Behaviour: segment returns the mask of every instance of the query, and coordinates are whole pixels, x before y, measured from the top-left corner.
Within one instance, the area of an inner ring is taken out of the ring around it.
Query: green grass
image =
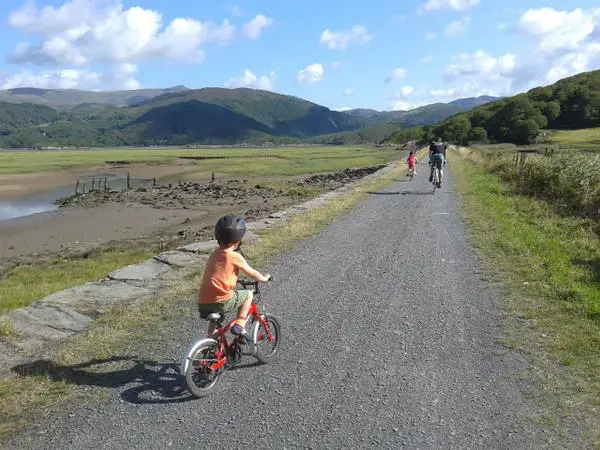
[[[524,318],[526,325],[520,328],[514,324],[514,335],[507,339],[534,359],[534,369],[546,394],[556,399],[556,420],[561,427],[567,424],[585,425],[589,432],[588,437],[593,442],[598,442],[600,427],[600,292],[600,239],[592,230],[592,223],[582,219],[562,217],[540,200],[515,194],[495,176],[485,172],[482,166],[466,159],[454,158],[453,171],[473,243],[479,249],[494,272],[509,289],[510,299],[506,306],[509,319],[513,324],[517,317]]]
[[[350,166],[362,167],[388,162],[395,154],[394,150],[357,147],[292,147],[270,148],[220,149],[203,150],[166,148],[158,149],[120,149],[98,150],[0,152],[0,174],[31,173],[58,171],[102,165],[107,161],[122,161],[160,163],[167,163],[181,156],[225,157],[228,159],[220,159],[193,161],[187,161],[197,165],[199,170],[236,174],[259,175],[276,175],[281,176],[306,174],[325,171],[340,170]]]
[[[600,145],[600,127],[594,128],[572,130],[557,130],[553,131],[550,137],[551,142],[572,146],[588,146],[591,144]]]
[[[53,293],[91,281],[95,281],[103,278],[110,272],[126,265],[140,262],[152,256],[153,252],[146,250],[136,250],[118,251],[114,250],[105,252],[93,258],[66,260],[59,260],[52,263],[38,264],[34,266],[21,266],[16,268],[0,282],[0,315],[11,310],[22,307]],[[4,327],[0,327],[0,335],[3,334]]]

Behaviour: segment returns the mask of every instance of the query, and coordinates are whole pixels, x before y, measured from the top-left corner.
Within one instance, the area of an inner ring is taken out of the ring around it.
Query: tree
[[[487,132],[484,127],[474,127],[469,131],[468,138],[469,142],[474,142],[483,143],[487,142],[488,139]]]

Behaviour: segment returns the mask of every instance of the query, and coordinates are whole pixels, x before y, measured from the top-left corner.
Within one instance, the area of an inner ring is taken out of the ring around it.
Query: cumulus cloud
[[[321,33],[320,43],[333,50],[345,50],[351,43],[363,44],[369,42],[372,38],[365,27],[361,25],[356,25],[350,30],[335,32],[327,29]]]
[[[140,88],[140,84],[133,76],[137,70],[136,66],[128,64],[120,64],[105,72],[100,72],[82,69],[76,69],[72,68],[57,70],[46,70],[36,73],[29,70],[23,70],[4,79],[0,79],[0,89],[11,89],[21,87],[32,87],[45,89],[49,88],[68,89],[106,90],[136,89]]]
[[[276,76],[274,71],[271,71],[268,75],[256,76],[253,72],[246,68],[243,75],[239,77],[234,77],[228,80],[224,85],[225,87],[230,88],[246,87],[267,90],[273,90],[275,85]]]
[[[91,85],[95,76],[109,78],[125,64],[137,65],[150,60],[186,63],[201,63],[204,59],[204,48],[208,45],[225,45],[232,42],[237,34],[235,26],[226,19],[218,23],[190,18],[175,18],[165,23],[161,12],[137,6],[126,7],[122,0],[67,0],[60,5],[39,7],[32,1],[9,13],[8,22],[9,26],[29,35],[29,40],[19,43],[7,59],[9,63],[43,66],[55,66],[56,70],[44,70],[36,74],[30,71],[14,75],[15,79],[31,80],[41,84],[55,82],[58,87],[80,79],[81,87]],[[259,37],[263,28],[273,22],[269,18],[259,15],[243,26],[242,35],[254,40]],[[125,85],[134,85],[127,79],[121,79]],[[105,76],[97,71],[99,67],[106,71]]]
[[[406,69],[402,68],[396,68],[394,69],[393,69],[391,74],[387,76],[386,80],[385,78],[385,83],[389,83],[393,81],[396,81],[401,80],[405,78],[407,73]]]
[[[251,39],[257,39],[261,36],[263,29],[273,24],[273,19],[272,19],[261,14],[256,16],[249,22],[243,26],[243,32],[245,36]]]
[[[459,11],[463,10],[467,10],[475,6],[480,3],[480,0],[428,0],[421,9],[428,12],[433,11],[445,9],[451,9]]]
[[[454,56],[445,70],[444,79],[449,82],[459,83],[459,87],[448,89],[435,89],[429,92],[431,96],[448,97],[471,95],[509,95],[541,85],[552,83],[559,79],[589,70],[600,68],[600,8],[561,10],[546,7],[537,9],[531,8],[522,13],[514,30],[532,43],[532,48],[526,50],[526,57],[518,58],[514,54],[493,55],[481,50],[471,53],[464,53]]]
[[[321,81],[324,75],[324,69],[322,64],[317,63],[308,65],[297,73],[297,81],[300,83],[315,83]]]
[[[132,63],[147,59],[163,59],[185,62],[201,62],[204,57],[203,46],[209,43],[227,43],[233,40],[236,28],[226,19],[220,23],[204,22],[189,18],[176,18],[165,25],[159,12],[137,6],[127,8],[119,1],[89,0],[69,0],[59,7],[47,6],[39,10],[33,3],[27,3],[9,15],[9,26],[40,37],[42,41],[33,44],[26,42],[19,44],[8,60],[14,63],[26,63],[82,66],[103,63]]]
[[[411,104],[411,103],[408,102],[404,100],[397,100],[393,105],[392,109],[395,111],[405,111],[409,110],[413,108]]]
[[[452,22],[447,25],[444,32],[447,37],[455,37],[463,34],[466,30],[470,22],[470,17],[464,17],[464,18]]]

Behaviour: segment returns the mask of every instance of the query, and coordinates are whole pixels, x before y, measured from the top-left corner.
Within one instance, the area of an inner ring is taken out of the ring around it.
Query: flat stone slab
[[[8,314],[11,324],[15,332],[27,336],[47,340],[56,340],[63,339],[73,334],[83,331],[93,319],[90,317],[79,313],[73,310],[44,302],[40,302],[29,306],[12,311]],[[15,344],[20,347],[19,343]]]
[[[59,305],[63,308],[68,308],[90,317],[94,318],[105,313],[109,307],[119,302],[124,302],[131,303],[145,299],[150,298],[155,290],[148,287],[137,287],[121,281],[109,280],[105,280],[100,282],[91,282],[75,287],[55,293],[43,299],[42,302],[50,304]]]
[[[202,255],[195,252],[183,251],[168,251],[161,254],[153,257],[158,261],[162,263],[177,267],[190,267],[199,266],[203,264],[207,259],[207,255]]]
[[[109,274],[108,279],[126,282],[129,281],[156,281],[173,270],[172,266],[159,262],[153,258],[138,264],[130,265],[117,270]]]
[[[208,254],[212,252],[216,248],[218,244],[216,240],[209,240],[211,241],[193,243],[176,249],[183,252],[187,252],[203,254]]]

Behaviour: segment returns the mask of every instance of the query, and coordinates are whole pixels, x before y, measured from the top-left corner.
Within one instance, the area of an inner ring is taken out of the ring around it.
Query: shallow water
[[[3,221],[43,212],[52,211],[58,207],[53,203],[60,198],[74,194],[73,185],[56,188],[42,193],[31,194],[17,198],[5,200],[0,200],[0,221]]]

